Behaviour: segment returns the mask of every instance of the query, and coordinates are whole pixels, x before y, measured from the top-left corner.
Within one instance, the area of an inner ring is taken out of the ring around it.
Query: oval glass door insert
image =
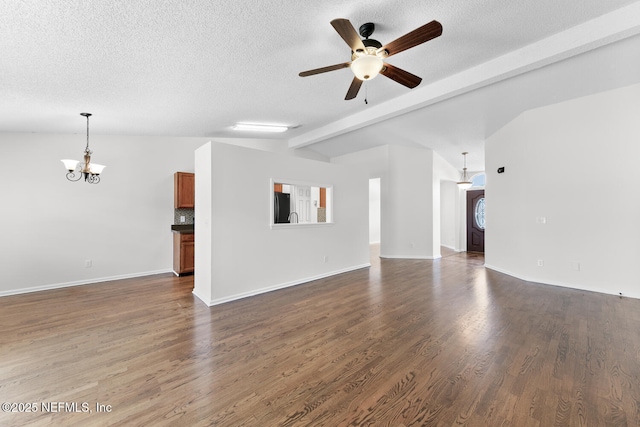
[[[480,229],[485,230],[485,198],[483,197],[477,201],[474,211],[474,215],[476,226]]]

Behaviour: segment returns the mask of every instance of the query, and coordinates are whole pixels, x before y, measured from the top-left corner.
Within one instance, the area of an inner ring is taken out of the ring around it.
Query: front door
[[[467,191],[467,251],[472,252],[484,252],[484,240],[485,218],[485,205],[484,190],[474,190],[472,191]]]

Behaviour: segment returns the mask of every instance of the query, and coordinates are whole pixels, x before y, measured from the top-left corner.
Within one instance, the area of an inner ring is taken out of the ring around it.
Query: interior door
[[[485,209],[485,203],[484,190],[474,190],[470,191],[467,191],[467,251],[472,252],[484,252]]]
[[[299,219],[299,222],[311,222],[310,212],[311,202],[311,186],[296,186],[296,208]]]

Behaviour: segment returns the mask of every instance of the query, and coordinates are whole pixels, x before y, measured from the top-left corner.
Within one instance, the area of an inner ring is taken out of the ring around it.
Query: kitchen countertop
[[[194,224],[173,224],[175,225],[171,225],[171,230],[175,232],[182,233],[193,233],[194,231]]]

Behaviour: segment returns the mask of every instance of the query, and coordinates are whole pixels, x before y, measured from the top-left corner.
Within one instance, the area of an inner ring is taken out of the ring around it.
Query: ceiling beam
[[[525,47],[420,88],[413,90],[407,94],[368,108],[363,111],[289,139],[288,144],[290,148],[301,148],[419,109],[456,96],[545,66],[629,37],[640,34],[640,23],[637,19],[640,14],[640,1],[531,44]]]

